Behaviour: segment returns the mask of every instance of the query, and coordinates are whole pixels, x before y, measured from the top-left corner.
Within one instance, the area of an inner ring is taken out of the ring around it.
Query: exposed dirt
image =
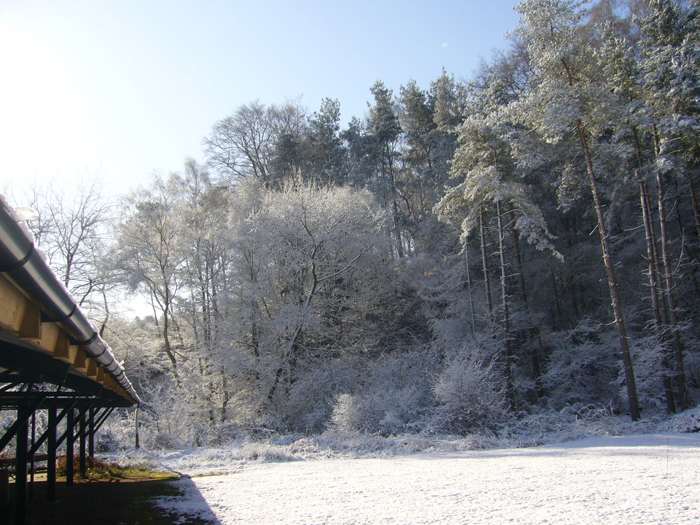
[[[50,503],[46,502],[46,481],[34,481],[33,499],[27,506],[26,525],[170,525],[174,523],[186,525],[211,525],[211,522],[190,517],[174,515],[154,506],[152,499],[165,496],[175,497],[179,495],[179,486],[171,475],[165,480],[161,474],[155,480],[153,474],[143,473],[117,478],[111,478],[96,480],[76,480],[72,487],[67,487],[64,480],[59,479],[56,488],[56,502]],[[0,502],[0,525],[14,524],[14,484],[10,483],[10,506]]]

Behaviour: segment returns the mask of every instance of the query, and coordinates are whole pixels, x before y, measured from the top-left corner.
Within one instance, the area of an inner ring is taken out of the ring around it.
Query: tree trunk
[[[664,271],[664,293],[668,305],[669,317],[675,357],[675,378],[676,392],[679,406],[684,409],[687,405],[687,391],[685,379],[683,350],[678,329],[678,323],[673,274],[668,247],[669,243],[665,202],[665,193],[663,177],[661,173],[657,173],[659,212],[659,220],[661,236],[661,255]]]
[[[511,230],[515,251],[518,274],[519,278],[520,294],[522,300],[526,311],[529,313],[529,304],[524,273],[524,268],[521,251],[519,245],[520,241],[520,237],[517,229],[513,226]],[[537,345],[532,344],[530,352],[533,377],[536,386],[535,388],[538,399],[544,397],[544,392],[542,386],[543,382],[541,372],[540,358]],[[516,217],[511,204],[509,214],[511,223],[515,226]],[[532,326],[537,331],[539,340],[539,328]]]
[[[700,244],[700,205],[698,204],[698,200],[696,191],[695,184],[690,173],[686,172],[685,171],[685,175],[688,182],[689,190],[694,217],[696,233],[698,237],[698,241]]]
[[[649,278],[655,330],[658,341],[662,348],[664,373],[663,382],[668,413],[675,413],[676,409],[669,363],[669,350],[667,334],[663,320],[659,297],[658,278],[658,263],[651,216],[651,209],[645,182],[641,178],[637,170],[635,174],[640,188],[641,203],[647,248]]]
[[[485,290],[487,301],[489,317],[489,322],[493,322],[493,305],[491,293],[491,287],[488,266],[488,262],[486,250],[485,235],[485,231],[483,221],[483,210],[480,210],[479,217],[479,225],[480,237],[481,253],[484,277]]]
[[[564,295],[564,290],[568,289],[570,291],[571,305],[574,319],[578,319],[580,310],[578,296],[577,284],[573,272],[568,272],[568,276],[566,278],[566,285],[562,284],[562,295]],[[567,248],[572,249],[574,245],[574,239],[571,238],[576,234],[572,230],[568,215],[564,218],[564,223],[566,234],[566,240]]]
[[[394,228],[396,239],[396,243],[397,255],[399,259],[403,259],[405,255],[403,248],[402,237],[399,214],[398,205],[396,201],[396,197],[394,195],[393,200],[393,220]]]
[[[514,385],[512,369],[513,363],[513,353],[510,338],[510,321],[508,297],[507,276],[507,271],[505,257],[505,233],[503,225],[500,201],[496,201],[496,209],[499,234],[499,257],[501,273],[500,283],[501,285],[501,295],[503,314],[503,321],[504,339],[506,359],[506,393],[509,404],[511,410],[515,410],[515,406]]]
[[[470,309],[471,319],[471,331],[473,337],[476,332],[476,322],[474,304],[473,299],[471,278],[470,273],[469,250],[468,243],[465,242],[464,251],[465,251],[466,267],[466,273],[467,289]]]
[[[293,368],[295,361],[295,355],[298,342],[302,335],[305,324],[305,318],[302,317],[295,328],[294,334],[287,345],[282,357],[280,364],[275,374],[275,378],[267,396],[267,403],[272,402],[276,391],[279,386],[285,367],[291,363],[291,367],[288,375],[292,376]],[[315,253],[312,256],[312,261],[310,271],[312,279],[311,287],[304,302],[303,310],[306,314],[315,295],[319,285],[319,280],[315,261],[313,260]]]
[[[552,288],[555,300],[556,313],[559,319],[559,324],[563,326],[564,325],[563,314],[563,309],[562,300],[559,292],[559,288],[557,282],[557,276],[553,269],[551,273],[552,283]],[[553,327],[556,331],[556,324],[554,321],[555,317],[552,313],[553,323]],[[563,289],[562,292],[563,295]]]
[[[223,423],[227,421],[227,407],[230,399],[228,391],[227,378],[225,368],[224,366],[221,367],[222,387],[222,394],[221,417],[220,421]]]
[[[173,351],[170,340],[170,324],[169,313],[166,309],[163,313],[163,322],[162,333],[164,344],[164,350],[171,363],[174,377],[175,377],[177,385],[180,386],[180,380],[177,367],[177,360]]]
[[[675,358],[675,378],[676,394],[680,408],[686,408],[688,404],[688,396],[685,378],[683,350],[679,332],[675,296],[675,288],[668,247],[669,241],[665,203],[666,199],[663,175],[657,170],[656,175],[658,190],[659,221],[661,236],[661,252],[664,271],[664,293],[668,307]],[[661,153],[660,140],[655,123],[653,126],[655,153],[658,157]]]
[[[605,266],[615,321],[618,333],[621,355],[623,361],[630,414],[633,421],[640,420],[640,415],[634,373],[628,339],[618,287],[611,255],[611,251],[607,229],[593,164],[582,121],[576,120],[576,127],[581,147],[585,158],[588,176],[596,213],[603,255],[603,261]]]
[[[580,118],[575,121],[575,126],[582,151],[584,156],[597,219],[603,255],[604,264],[606,271],[615,321],[618,333],[621,355],[623,361],[630,414],[633,421],[640,420],[640,414],[632,361],[622,307],[619,295],[618,285],[613,265],[608,234],[593,163],[583,124]],[[561,62],[566,71],[569,87],[573,86],[574,79],[566,59],[562,58]]]
[[[529,308],[528,299],[524,274],[524,270],[521,251],[520,248],[520,239],[518,231],[514,226],[511,230],[516,258],[517,269],[518,273],[518,280],[520,288],[520,296],[527,311]],[[514,225],[516,219],[511,204],[509,213],[511,222]]]

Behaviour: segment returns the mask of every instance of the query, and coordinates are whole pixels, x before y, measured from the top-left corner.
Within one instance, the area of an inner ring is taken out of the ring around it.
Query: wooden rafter
[[[5,274],[0,274],[0,329],[5,330],[39,350],[51,356],[68,364],[78,372],[123,397],[127,399],[132,399],[121,386],[118,381],[93,358],[89,357],[83,347],[72,343],[69,335],[58,323],[43,320],[41,308],[33,302],[13,280]]]

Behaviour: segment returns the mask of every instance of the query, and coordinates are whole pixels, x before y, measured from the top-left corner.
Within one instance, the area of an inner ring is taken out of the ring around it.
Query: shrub
[[[473,429],[490,427],[506,418],[506,403],[502,382],[497,376],[493,360],[487,365],[478,357],[478,349],[466,349],[464,353],[458,355],[447,361],[445,369],[435,380],[432,391],[439,404],[435,416],[436,428],[450,432],[465,433]]]
[[[430,375],[436,365],[429,353],[422,351],[401,352],[388,356],[372,364],[365,380],[351,393],[347,392],[337,395],[330,419],[329,429],[341,432],[364,432],[385,435],[393,435],[406,432],[414,432],[422,428],[428,419],[435,404],[430,393]]]

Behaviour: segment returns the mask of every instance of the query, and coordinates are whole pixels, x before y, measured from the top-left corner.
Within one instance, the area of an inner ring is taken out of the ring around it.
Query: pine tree
[[[584,2],[569,0],[528,0],[518,5],[516,9],[521,15],[521,23],[512,35],[527,43],[534,73],[531,90],[522,101],[520,109],[525,118],[549,140],[560,140],[564,136],[572,134],[576,137],[583,156],[594,205],[614,317],[617,329],[628,397],[631,419],[637,421],[640,415],[633,365],[610,241],[599,184],[600,176],[596,170],[591,149],[592,133],[608,123],[598,112],[606,106],[600,84],[597,80],[597,69],[592,52],[578,32],[579,24],[583,15],[582,6]]]
[[[453,160],[452,176],[460,183],[449,191],[436,207],[437,214],[446,220],[460,224],[464,244],[471,232],[478,226],[480,233],[486,290],[490,306],[490,286],[484,239],[484,225],[486,213],[495,219],[497,231],[500,284],[502,339],[505,351],[506,391],[511,407],[515,409],[514,382],[512,369],[515,357],[512,342],[509,282],[511,264],[506,260],[506,230],[515,230],[540,249],[553,249],[541,210],[530,197],[526,186],[520,179],[512,153],[512,139],[507,130],[508,126],[501,122],[502,115],[495,114],[491,118],[478,115],[468,118],[460,128],[460,145]],[[513,239],[520,239],[518,234]]]

